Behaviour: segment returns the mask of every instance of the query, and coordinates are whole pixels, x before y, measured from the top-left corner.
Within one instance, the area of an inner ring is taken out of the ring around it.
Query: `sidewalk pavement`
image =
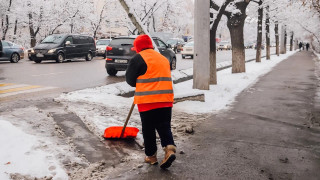
[[[315,57],[311,52],[301,51],[281,62],[270,72],[264,76],[254,85],[242,92],[238,97],[230,110],[212,116],[196,128],[196,132],[183,144],[178,147],[177,159],[166,172],[155,166],[139,169],[135,172],[124,174],[120,178],[133,179],[310,179],[320,179],[320,134],[319,117],[315,116],[319,113],[320,109],[315,109],[320,105],[315,100],[319,81],[315,74]],[[182,149],[184,153],[179,153]]]

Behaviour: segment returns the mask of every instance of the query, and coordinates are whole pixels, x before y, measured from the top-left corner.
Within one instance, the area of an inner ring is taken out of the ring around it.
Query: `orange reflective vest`
[[[139,53],[144,60],[147,66],[147,70],[145,74],[138,77],[136,83],[136,87],[134,99],[134,103],[137,104],[153,103],[160,102],[173,102],[174,97],[173,90],[171,74],[169,61],[163,56],[159,53],[151,49],[147,49],[140,52]]]

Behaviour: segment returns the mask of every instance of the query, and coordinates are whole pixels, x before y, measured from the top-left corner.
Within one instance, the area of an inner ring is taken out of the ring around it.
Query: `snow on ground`
[[[13,173],[27,174],[33,177],[44,177],[49,175],[53,175],[56,177],[53,179],[67,179],[68,177],[64,170],[56,159],[49,159],[46,157],[54,157],[51,153],[40,149],[41,143],[38,137],[31,135],[27,134],[7,121],[5,121],[0,118],[0,133],[6,136],[0,136],[0,142],[1,146],[0,155],[1,162],[0,167],[0,179],[9,179],[9,174]]]
[[[86,163],[86,161],[73,151],[73,147],[72,140],[66,140],[64,136],[48,113],[43,112],[35,107],[27,107],[10,112],[1,113],[0,120],[0,143],[2,144],[0,150],[0,179],[7,179],[11,176],[21,177],[19,179],[27,179],[31,177],[43,178],[45,176],[55,179],[67,179],[67,172],[65,164]],[[174,104],[172,126],[175,139],[180,130],[190,124],[199,123],[199,120],[207,118],[203,114],[212,114],[228,108],[234,101],[235,97],[242,91],[247,88],[258,80],[260,76],[264,75],[280,62],[296,52],[288,52],[287,54],[278,56],[272,56],[270,62],[263,59],[261,63],[251,62],[246,64],[246,73],[232,74],[230,68],[217,72],[218,84],[210,86],[210,90],[206,91],[192,89],[192,80],[180,83],[174,85],[175,97],[180,96],[203,93],[205,94],[205,102],[187,101]],[[106,127],[117,125],[123,125],[133,100],[132,97],[124,97],[118,96],[135,90],[124,82],[121,82],[105,86],[81,90],[63,94],[54,100],[62,103],[67,111],[73,112],[79,116],[93,133],[100,137]],[[141,127],[139,113],[135,109],[129,121],[129,126]],[[173,77],[177,79],[182,77],[181,73],[188,75],[192,74],[192,68],[181,71],[173,71]],[[143,141],[140,133],[136,140]]]
[[[35,107],[27,107],[22,109],[18,109],[13,111],[1,113],[0,120],[0,142],[1,146],[0,151],[0,180],[15,179],[20,179],[29,180],[37,178],[41,179],[67,180],[68,176],[64,167],[67,165],[84,164],[86,160],[78,158],[76,153],[74,153],[74,146],[70,140],[64,137],[63,133],[59,127],[57,127],[53,119],[46,114]]]

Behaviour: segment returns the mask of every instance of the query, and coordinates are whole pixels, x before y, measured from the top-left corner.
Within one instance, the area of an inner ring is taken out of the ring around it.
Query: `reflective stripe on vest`
[[[144,60],[147,66],[147,70],[145,74],[138,77],[136,83],[136,89],[134,99],[135,104],[139,104],[159,102],[173,102],[174,95],[173,94],[172,80],[171,76],[170,65],[169,61],[163,56],[159,53],[151,49],[146,49],[139,53]]]
[[[161,77],[157,78],[145,79],[137,79],[136,83],[147,83],[151,82],[164,81],[172,81],[172,78],[170,77]]]

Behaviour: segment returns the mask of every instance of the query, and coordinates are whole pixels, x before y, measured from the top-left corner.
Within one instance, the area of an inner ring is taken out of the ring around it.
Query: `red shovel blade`
[[[104,138],[134,138],[136,137],[138,132],[139,132],[139,129],[134,127],[126,127],[124,133],[122,137],[120,137],[121,135],[121,131],[122,133],[123,126],[115,126],[107,128],[106,127],[104,134]]]

